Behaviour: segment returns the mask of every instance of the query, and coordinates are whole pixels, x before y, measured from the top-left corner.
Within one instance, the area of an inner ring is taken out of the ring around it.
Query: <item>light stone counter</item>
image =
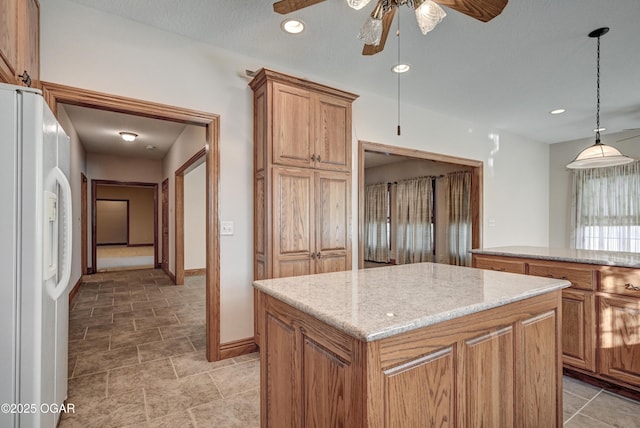
[[[497,307],[570,286],[568,281],[430,263],[421,263],[333,273],[254,281],[254,287],[360,340],[373,341],[466,315]]]
[[[472,253],[478,254],[513,257],[519,257],[555,261],[615,266],[634,268],[640,268],[640,254],[636,253],[604,251],[583,250],[564,248],[535,247],[531,246],[505,246],[492,248],[471,250]]]

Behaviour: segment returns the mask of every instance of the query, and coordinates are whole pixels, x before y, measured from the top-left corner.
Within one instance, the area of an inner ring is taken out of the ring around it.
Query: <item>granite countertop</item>
[[[635,253],[606,251],[584,250],[564,248],[557,248],[526,246],[505,246],[492,248],[474,249],[470,251],[475,254],[480,254],[502,256],[520,257],[554,261],[573,262],[581,263],[636,268],[640,268],[640,253]]]
[[[431,263],[413,264],[304,276],[254,281],[254,287],[360,340],[373,341],[466,315],[493,308],[570,286],[568,281]]]

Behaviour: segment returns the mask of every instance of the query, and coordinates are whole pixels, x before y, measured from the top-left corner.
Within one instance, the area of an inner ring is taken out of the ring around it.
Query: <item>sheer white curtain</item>
[[[632,252],[640,252],[640,160],[629,164],[611,167],[574,170],[574,187],[572,208],[573,212],[573,241],[577,249],[585,249]]]
[[[441,232],[447,236],[438,241],[444,243],[445,247],[439,252],[446,252],[448,255],[448,263],[454,265],[467,266],[471,266],[471,256],[468,252],[471,250],[472,238],[471,191],[471,172],[467,171],[461,171],[448,174],[438,181],[439,187],[443,188],[443,193],[445,204],[445,219],[437,223],[442,228]]]
[[[396,203],[394,215],[396,227],[395,239],[396,249],[396,263],[401,264],[433,261],[434,238],[433,233],[433,177],[422,177],[399,181],[396,186]]]
[[[389,256],[388,228],[387,223],[389,209],[388,190],[386,182],[365,186],[365,198],[364,221],[365,228],[364,239],[364,260],[380,262],[389,262]]]

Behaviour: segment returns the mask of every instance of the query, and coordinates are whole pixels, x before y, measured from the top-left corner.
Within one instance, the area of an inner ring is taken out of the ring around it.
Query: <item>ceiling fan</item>
[[[499,15],[509,0],[378,0],[377,4],[361,30],[359,36],[365,43],[362,53],[364,55],[374,55],[383,50],[396,10],[400,6],[405,5],[415,10],[416,18],[424,35],[431,31],[446,15],[440,4],[483,22],[487,22]],[[281,0],[273,4],[274,11],[281,14],[287,14],[324,1],[325,0]],[[359,10],[368,4],[371,0],[346,0],[348,5],[354,9]]]

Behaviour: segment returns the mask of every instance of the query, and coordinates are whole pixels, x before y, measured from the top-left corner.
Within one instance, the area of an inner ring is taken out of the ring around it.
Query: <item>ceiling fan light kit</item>
[[[346,0],[349,7],[350,7],[356,10],[359,10],[366,6],[370,1],[371,0]]]
[[[446,16],[445,11],[436,3],[431,0],[414,0],[415,11],[416,19],[423,35],[425,35],[434,29],[436,25],[440,23]]]
[[[577,169],[596,168],[620,165],[626,164],[634,161],[634,159],[623,155],[620,151],[613,147],[602,143],[600,137],[600,131],[604,129],[600,127],[600,37],[604,35],[609,31],[609,27],[604,27],[595,30],[588,34],[592,38],[597,38],[597,96],[596,119],[596,139],[594,144],[581,151],[572,162],[566,166],[570,169]]]
[[[357,37],[362,40],[366,45],[378,46],[381,40],[383,29],[383,25],[384,9],[382,3],[378,1],[378,3],[368,19],[364,23]]]

